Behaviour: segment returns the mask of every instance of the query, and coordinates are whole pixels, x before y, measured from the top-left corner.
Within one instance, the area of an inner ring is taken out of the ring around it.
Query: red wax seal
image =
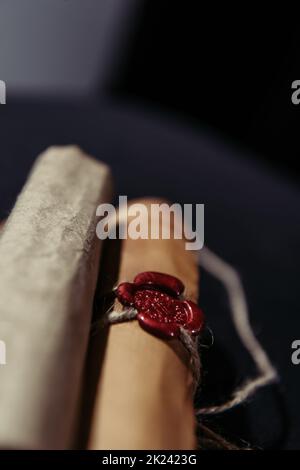
[[[137,275],[132,283],[125,282],[120,284],[116,290],[116,294],[118,299],[122,305],[134,307],[138,311],[137,318],[141,326],[146,330],[158,336],[165,338],[171,338],[178,337],[180,333],[180,327],[184,327],[190,334],[194,335],[199,334],[204,324],[204,316],[202,311],[193,301],[181,300],[180,297],[184,290],[184,286],[181,281],[174,277],[169,275],[155,272],[145,272]]]

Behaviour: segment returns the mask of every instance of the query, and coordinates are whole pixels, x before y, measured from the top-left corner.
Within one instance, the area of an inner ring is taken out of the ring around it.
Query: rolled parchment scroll
[[[80,389],[82,370],[87,346],[93,299],[97,276],[101,244],[96,237],[96,207],[101,203],[110,201],[112,194],[111,176],[107,166],[86,156],[76,147],[53,147],[40,156],[0,236],[0,337],[6,346],[6,365],[0,367],[0,448],[11,448],[57,449],[70,447],[72,443]]]
[[[109,327],[105,353],[97,390],[89,444],[90,449],[196,449],[195,431],[195,419],[193,405],[193,379],[189,363],[189,354],[178,340],[162,340],[143,330],[135,320],[124,323],[114,324]],[[156,271],[176,276],[186,285],[186,298],[196,301],[198,296],[198,270],[195,254],[185,249],[185,240],[172,239],[124,240],[122,245],[119,281],[132,281],[136,274],[146,271]],[[151,203],[162,202],[151,200],[139,200],[149,208]],[[121,312],[121,305],[116,301],[114,308]]]

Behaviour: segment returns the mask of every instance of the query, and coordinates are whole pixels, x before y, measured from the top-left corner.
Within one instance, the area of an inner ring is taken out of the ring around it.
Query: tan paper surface
[[[193,407],[192,378],[188,363],[190,358],[178,340],[164,341],[142,330],[136,321],[110,326],[106,346],[105,353],[97,391],[89,447],[93,449],[194,449],[196,444],[195,439],[195,420]],[[119,281],[132,281],[135,275],[144,271],[158,271],[173,275],[181,279],[185,284],[187,297],[196,301],[198,294],[198,269],[194,253],[185,250],[184,240],[164,240],[127,240],[123,242],[119,277]],[[140,201],[149,204],[156,201]],[[115,308],[121,310],[117,302]]]

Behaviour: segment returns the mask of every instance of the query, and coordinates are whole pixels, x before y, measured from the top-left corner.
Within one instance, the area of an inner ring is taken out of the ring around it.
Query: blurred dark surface
[[[7,105],[0,107],[0,218],[7,217],[37,155],[49,145],[78,144],[86,151],[111,165],[116,183],[116,195],[125,194],[129,197],[146,196],[161,196],[180,203],[205,203],[205,237],[207,245],[239,270],[247,293],[253,327],[283,379],[279,387],[270,387],[261,392],[248,404],[221,417],[208,420],[210,426],[237,441],[243,439],[258,447],[271,448],[299,448],[300,436],[300,368],[291,364],[291,342],[300,337],[300,328],[298,284],[299,280],[300,197],[298,186],[298,160],[299,147],[297,131],[299,109],[291,103],[291,82],[299,77],[296,51],[300,36],[291,13],[287,19],[288,30],[283,34],[284,16],[272,5],[272,18],[260,9],[235,11],[234,17],[229,11],[215,10],[209,12],[196,2],[183,3],[147,0],[131,30],[131,45],[122,56],[122,67],[116,71],[114,79],[105,90],[99,82],[98,95],[80,102],[7,96]],[[202,403],[217,402],[227,398],[233,387],[256,371],[236,335],[230,320],[226,294],[221,286],[205,272],[201,274],[201,304],[205,310],[216,341],[212,350],[203,350],[204,378],[201,394]]]
[[[300,108],[291,104],[291,83],[300,76],[299,44],[300,38],[297,16],[290,11],[274,4],[271,9],[252,4],[250,8],[243,4],[232,8],[227,4],[218,5],[192,1],[184,5],[179,1],[159,1],[147,0],[135,29],[128,52],[123,61],[123,65],[112,86],[113,91],[138,102],[142,101],[186,116],[195,126],[200,125],[220,132],[224,138],[256,152],[256,157],[292,178],[299,179],[299,167],[298,163],[300,147],[298,131]]]

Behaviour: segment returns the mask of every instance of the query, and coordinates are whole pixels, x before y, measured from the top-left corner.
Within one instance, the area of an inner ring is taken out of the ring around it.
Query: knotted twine
[[[248,307],[244,290],[239,274],[230,264],[226,262],[206,247],[203,247],[198,257],[198,264],[214,277],[222,283],[227,292],[230,308],[230,315],[237,334],[241,342],[251,357],[256,367],[257,373],[253,378],[248,379],[233,391],[228,400],[219,405],[214,405],[203,408],[196,409],[196,415],[205,415],[220,414],[246,402],[260,389],[279,380],[278,374],[271,362],[265,350],[255,336],[250,323]],[[194,339],[187,330],[182,327],[180,329],[180,340],[190,355],[190,364],[194,379],[194,392],[196,393],[200,380],[201,364],[198,349],[198,339]],[[107,313],[106,322],[111,324],[134,320],[137,315],[137,310],[133,308],[127,308],[120,312],[112,311]]]

